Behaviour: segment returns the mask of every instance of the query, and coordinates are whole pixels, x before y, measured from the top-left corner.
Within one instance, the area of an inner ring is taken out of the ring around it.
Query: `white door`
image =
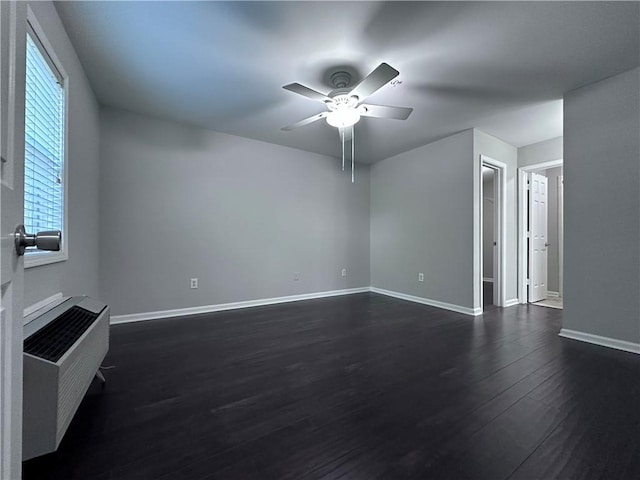
[[[1,237],[0,276],[1,297],[0,306],[0,479],[21,479],[22,441],[22,355],[23,333],[23,260],[16,253],[13,234],[17,226],[22,224],[23,214],[24,138],[24,115],[26,20],[26,4],[22,2],[0,2],[0,151],[2,159],[0,178],[0,233]]]
[[[529,302],[534,302],[546,299],[547,295],[547,251],[548,241],[547,230],[548,198],[547,177],[531,172],[530,179],[529,224],[529,277],[528,298]]]

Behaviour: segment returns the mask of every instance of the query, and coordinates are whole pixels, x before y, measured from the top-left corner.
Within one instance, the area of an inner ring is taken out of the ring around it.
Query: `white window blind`
[[[26,232],[33,233],[44,230],[63,230],[64,174],[64,157],[65,93],[61,76],[34,32],[31,29],[27,37],[26,70],[25,142],[24,209],[24,221]]]

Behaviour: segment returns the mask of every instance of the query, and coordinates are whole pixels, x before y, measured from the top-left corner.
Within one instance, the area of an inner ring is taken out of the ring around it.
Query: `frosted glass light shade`
[[[334,127],[339,128],[343,128],[351,126],[357,123],[360,119],[360,115],[357,110],[353,109],[340,109],[331,112],[327,115],[326,120],[328,124]]]

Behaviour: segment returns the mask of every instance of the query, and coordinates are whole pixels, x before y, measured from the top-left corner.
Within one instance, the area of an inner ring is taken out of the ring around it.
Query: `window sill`
[[[61,251],[59,252],[29,252],[25,254],[24,265],[25,269],[66,261],[69,257],[65,251]]]

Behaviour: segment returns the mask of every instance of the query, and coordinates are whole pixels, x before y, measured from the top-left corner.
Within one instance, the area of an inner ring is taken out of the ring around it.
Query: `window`
[[[33,28],[29,25],[26,49],[25,134],[24,215],[25,230],[30,234],[45,230],[63,230],[63,244],[60,252],[43,252],[27,248],[25,259],[25,267],[66,260],[64,207],[65,196],[65,97],[64,78],[45,49]]]

